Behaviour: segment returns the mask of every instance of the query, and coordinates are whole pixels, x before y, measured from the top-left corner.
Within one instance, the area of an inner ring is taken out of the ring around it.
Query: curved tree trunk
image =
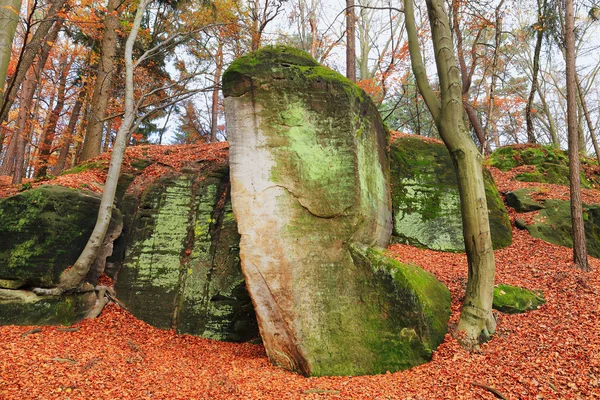
[[[420,90],[432,115],[441,136],[450,153],[457,175],[461,205],[464,238],[468,264],[468,280],[464,302],[458,327],[458,337],[464,347],[473,348],[494,333],[496,325],[492,312],[495,266],[490,231],[482,168],[483,158],[472,141],[462,118],[463,114],[461,78],[454,52],[448,17],[443,5],[443,0],[426,0],[435,56],[442,97],[438,100],[428,82],[420,51],[414,18],[413,0],[404,0],[406,22],[412,68]]]
[[[536,137],[534,132],[533,119],[533,105],[536,91],[538,90],[538,84],[539,62],[544,32],[544,23],[547,7],[547,0],[538,0],[538,17],[536,38],[536,42],[534,50],[532,77],[532,84],[526,108],[526,124],[528,143],[537,143]]]

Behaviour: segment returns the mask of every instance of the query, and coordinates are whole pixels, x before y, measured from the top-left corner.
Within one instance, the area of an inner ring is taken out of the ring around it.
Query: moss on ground
[[[530,310],[534,310],[545,303],[543,295],[540,291],[535,292],[519,287],[500,284],[494,290],[493,308],[499,311],[512,314],[517,313],[522,313]]]

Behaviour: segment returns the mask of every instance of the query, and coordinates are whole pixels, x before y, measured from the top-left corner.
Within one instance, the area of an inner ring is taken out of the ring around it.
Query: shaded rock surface
[[[446,330],[449,302],[446,289],[432,277],[398,265],[370,248],[374,246],[387,246],[392,228],[388,162],[385,150],[388,134],[374,105],[361,89],[342,76],[318,64],[305,53],[288,47],[266,47],[234,62],[224,74],[223,81],[228,128],[233,209],[239,226],[242,266],[256,310],[263,342],[271,361],[285,368],[309,375],[350,375],[379,373],[401,369],[424,362],[441,341]]]
[[[445,146],[441,143],[422,139],[417,136],[400,136],[393,141],[390,146],[391,183],[394,214],[394,222],[393,241],[444,251],[464,251],[464,244],[460,203],[457,180],[452,161]],[[499,249],[510,245],[512,241],[512,232],[507,212],[492,176],[486,168],[484,175],[486,194],[493,247]]]
[[[246,290],[239,259],[239,237],[230,204],[228,169],[214,170],[215,164],[207,170],[190,169],[185,173],[173,172],[154,181],[148,185],[139,198],[133,195],[126,195],[122,206],[128,216],[126,227],[127,237],[124,246],[124,260],[117,275],[115,287],[119,298],[134,315],[155,326],[219,340],[243,341],[258,337],[258,330],[250,298]]]
[[[59,186],[44,185],[4,199],[0,199],[0,279],[21,282],[10,287],[14,289],[21,287],[52,287],[58,284],[60,275],[65,269],[74,263],[86,244],[95,223],[100,202],[100,195]],[[114,232],[120,232],[122,220],[120,212],[115,209],[109,230],[108,239],[104,247],[110,247],[110,239],[114,239]]]
[[[534,189],[522,188],[506,193],[506,201],[507,205],[514,208],[518,212],[528,212],[538,210],[544,208],[543,204],[535,200],[533,200],[532,195],[537,191]]]
[[[545,301],[542,293],[532,291],[519,287],[500,284],[494,288],[493,308],[499,311],[512,314],[517,313],[522,313],[528,311],[537,309],[540,306],[545,303]]]

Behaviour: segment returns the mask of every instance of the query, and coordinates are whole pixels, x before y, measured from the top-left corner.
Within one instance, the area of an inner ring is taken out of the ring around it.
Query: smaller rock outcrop
[[[458,252],[464,252],[464,244],[457,178],[449,153],[443,143],[413,135],[400,135],[390,144],[390,155],[392,198],[394,214],[394,228],[392,240],[435,250]],[[484,176],[492,242],[494,248],[499,249],[510,245],[512,241],[512,232],[508,215],[493,178],[486,168]]]
[[[532,291],[519,287],[500,284],[494,288],[493,308],[501,312],[512,314],[525,312],[536,309],[546,302],[541,291]]]

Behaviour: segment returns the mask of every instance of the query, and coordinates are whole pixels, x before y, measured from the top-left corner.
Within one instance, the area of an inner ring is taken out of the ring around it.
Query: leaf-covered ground
[[[270,365],[261,345],[223,343],[157,329],[137,320],[125,311],[111,304],[98,319],[84,321],[76,326],[77,331],[64,331],[57,327],[43,327],[40,332],[22,335],[35,327],[0,326],[0,399],[347,399],[495,399],[495,395],[483,386],[495,389],[507,399],[600,399],[600,260],[590,258],[593,271],[583,274],[571,266],[571,250],[532,238],[527,232],[513,229],[514,240],[510,247],[495,252],[497,267],[496,282],[543,290],[547,303],[539,309],[522,315],[497,314],[498,330],[495,336],[476,353],[467,353],[449,333],[430,363],[405,371],[374,376],[319,378],[305,378]],[[388,252],[397,259],[418,264],[432,272],[450,288],[452,295],[451,330],[458,320],[467,274],[465,255],[422,250],[403,245],[391,245]],[[494,171],[501,190],[505,191],[511,180]],[[552,186],[546,192],[550,198],[564,189]]]

